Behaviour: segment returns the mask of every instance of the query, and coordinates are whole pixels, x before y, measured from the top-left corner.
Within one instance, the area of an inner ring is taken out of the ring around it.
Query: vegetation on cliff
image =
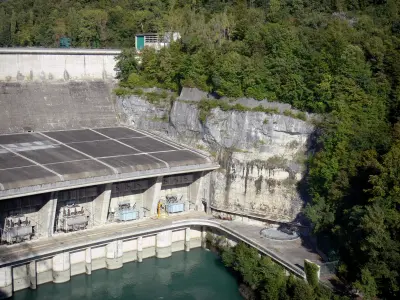
[[[327,247],[333,259],[338,257],[340,261],[339,274],[345,282],[361,291],[365,297],[399,298],[400,294],[400,125],[400,27],[400,0],[212,0],[116,0],[112,1],[70,0],[61,1],[39,0],[16,0],[0,2],[0,46],[58,46],[59,37],[66,35],[72,37],[72,47],[134,47],[134,33],[149,32],[180,31],[182,39],[157,53],[147,48],[141,55],[142,64],[137,64],[134,50],[125,51],[121,56],[119,75],[123,86],[129,88],[157,86],[177,91],[183,86],[196,87],[222,96],[235,97],[245,96],[288,103],[301,110],[325,114],[325,118],[319,125],[317,147],[309,162],[309,172],[306,183],[311,200],[305,211],[320,239],[332,241]],[[219,104],[210,101],[205,109]]]

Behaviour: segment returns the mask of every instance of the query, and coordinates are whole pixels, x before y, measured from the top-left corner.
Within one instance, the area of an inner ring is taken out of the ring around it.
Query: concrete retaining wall
[[[138,260],[140,251],[143,258],[156,256],[162,258],[170,256],[172,252],[190,250],[186,246],[187,242],[193,248],[201,246],[201,240],[202,234],[201,227],[197,226],[193,226],[193,228],[179,229],[174,231],[168,230],[159,232],[153,235],[123,240],[112,241],[106,245],[57,254],[53,258],[44,259],[13,267],[11,274],[8,269],[2,268],[4,291],[8,290],[12,286],[14,291],[30,288],[36,288],[36,284],[40,285],[49,282],[60,283],[69,281],[71,276],[85,273],[90,275],[92,270],[103,269],[101,268],[114,269],[120,268],[125,263]],[[35,274],[31,274],[30,268],[32,263],[36,264],[34,270]]]
[[[68,82],[47,83],[33,82],[4,82],[0,81],[0,104],[2,108],[0,111],[0,134],[33,131],[44,131],[55,130],[103,127],[114,126],[118,123],[113,107],[111,96],[111,92],[112,86],[104,81]],[[2,69],[2,64],[0,61],[0,69]]]
[[[120,53],[120,50],[62,49],[31,49],[27,48],[19,49],[8,48],[4,49],[0,49],[0,81],[55,81],[78,80],[91,80],[95,79],[108,80],[114,80],[116,74],[115,73],[116,56]]]

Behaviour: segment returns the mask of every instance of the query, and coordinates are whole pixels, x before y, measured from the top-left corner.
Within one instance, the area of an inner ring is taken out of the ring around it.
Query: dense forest
[[[289,103],[300,110],[319,113],[324,116],[318,126],[315,150],[309,161],[309,171],[306,184],[311,200],[304,212],[313,225],[314,231],[321,241],[331,241],[327,249],[333,260],[339,258],[338,276],[349,286],[361,291],[366,298],[380,297],[386,299],[400,298],[400,85],[400,0],[133,0],[60,0],[10,0],[0,2],[0,46],[35,46],[58,47],[60,37],[71,37],[73,47],[105,48],[109,47],[128,48],[121,56],[119,71],[122,86],[129,88],[151,86],[157,86],[177,91],[184,86],[195,87],[227,97],[252,97]],[[182,39],[157,53],[147,49],[141,54],[142,64],[138,64],[135,58],[134,35],[140,32],[161,32],[180,31]]]

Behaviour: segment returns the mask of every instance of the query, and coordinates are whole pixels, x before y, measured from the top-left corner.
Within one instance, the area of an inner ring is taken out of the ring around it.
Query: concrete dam
[[[115,84],[115,63],[119,50],[39,49],[0,49],[0,176],[0,299],[11,297],[14,291],[29,288],[34,289],[46,282],[63,283],[78,274],[88,274],[100,268],[115,269],[130,261],[141,261],[148,257],[162,258],[171,256],[172,252],[204,246],[206,231],[227,236],[230,244],[244,241],[270,257],[297,276],[305,277],[300,266],[305,258],[316,260],[316,255],[296,244],[285,244],[260,238],[259,231],[266,224],[264,219],[247,215],[240,216],[241,222],[224,221],[211,216],[215,173],[221,166],[207,152],[184,145],[169,138],[122,122],[112,91]]]

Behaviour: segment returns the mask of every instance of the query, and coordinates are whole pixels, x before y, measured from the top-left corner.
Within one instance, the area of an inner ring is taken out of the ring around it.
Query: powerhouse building
[[[207,155],[146,132],[124,127],[103,128],[21,133],[0,135],[0,223],[2,244],[14,244],[27,240],[43,238],[72,231],[79,231],[116,222],[127,222],[156,216],[160,209],[166,214],[173,214],[191,210],[204,210],[208,197],[208,181],[203,179],[207,173],[219,167]]]

